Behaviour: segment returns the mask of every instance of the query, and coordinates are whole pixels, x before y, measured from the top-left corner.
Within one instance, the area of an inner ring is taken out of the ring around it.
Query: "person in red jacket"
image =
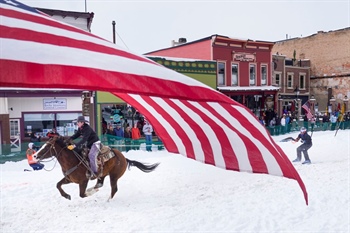
[[[136,122],[135,124],[131,131],[132,140],[133,144],[137,145],[138,143],[139,138],[140,140],[141,135],[140,131],[138,127],[138,125]],[[133,148],[136,149],[138,148]]]
[[[34,155],[35,154],[38,147],[35,146],[34,143],[29,143],[28,146],[28,150],[27,148],[26,154],[28,162],[28,163],[33,169],[34,171],[43,169],[44,165],[39,162]]]

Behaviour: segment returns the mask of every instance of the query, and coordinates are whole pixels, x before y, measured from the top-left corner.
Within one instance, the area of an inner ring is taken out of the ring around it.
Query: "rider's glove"
[[[70,145],[67,147],[69,150],[73,150],[75,147],[75,145]]]

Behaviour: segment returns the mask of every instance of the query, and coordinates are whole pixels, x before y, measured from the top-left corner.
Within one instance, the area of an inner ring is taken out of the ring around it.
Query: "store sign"
[[[67,100],[65,99],[43,99],[43,109],[46,110],[58,110],[67,109]]]
[[[233,59],[237,61],[244,61],[251,62],[255,61],[255,55],[253,54],[240,53],[237,53],[233,54]]]

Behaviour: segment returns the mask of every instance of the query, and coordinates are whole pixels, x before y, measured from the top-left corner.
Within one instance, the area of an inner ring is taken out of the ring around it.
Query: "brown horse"
[[[65,184],[74,183],[79,184],[80,196],[83,198],[89,196],[86,190],[89,179],[86,174],[88,170],[90,170],[87,160],[77,152],[67,149],[68,144],[63,137],[55,136],[46,142],[36,153],[37,158],[40,160],[54,156],[56,157],[61,166],[64,178],[58,182],[56,186],[62,196],[70,200],[72,198],[60,187]],[[100,175],[94,188],[95,189],[102,187],[105,178],[108,174],[110,177],[111,194],[110,198],[111,200],[118,190],[117,181],[123,175],[127,167],[135,166],[144,172],[152,172],[159,164],[159,163],[147,165],[140,162],[127,159],[119,150],[113,149],[112,150],[115,156],[106,161],[103,166],[102,172]]]

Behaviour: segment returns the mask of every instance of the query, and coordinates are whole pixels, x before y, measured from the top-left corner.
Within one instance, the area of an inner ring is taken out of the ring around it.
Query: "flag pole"
[[[339,125],[338,123],[337,125],[336,129],[337,127],[334,137],[336,136],[339,129],[342,121],[343,121],[344,115],[343,113],[339,121]]]

